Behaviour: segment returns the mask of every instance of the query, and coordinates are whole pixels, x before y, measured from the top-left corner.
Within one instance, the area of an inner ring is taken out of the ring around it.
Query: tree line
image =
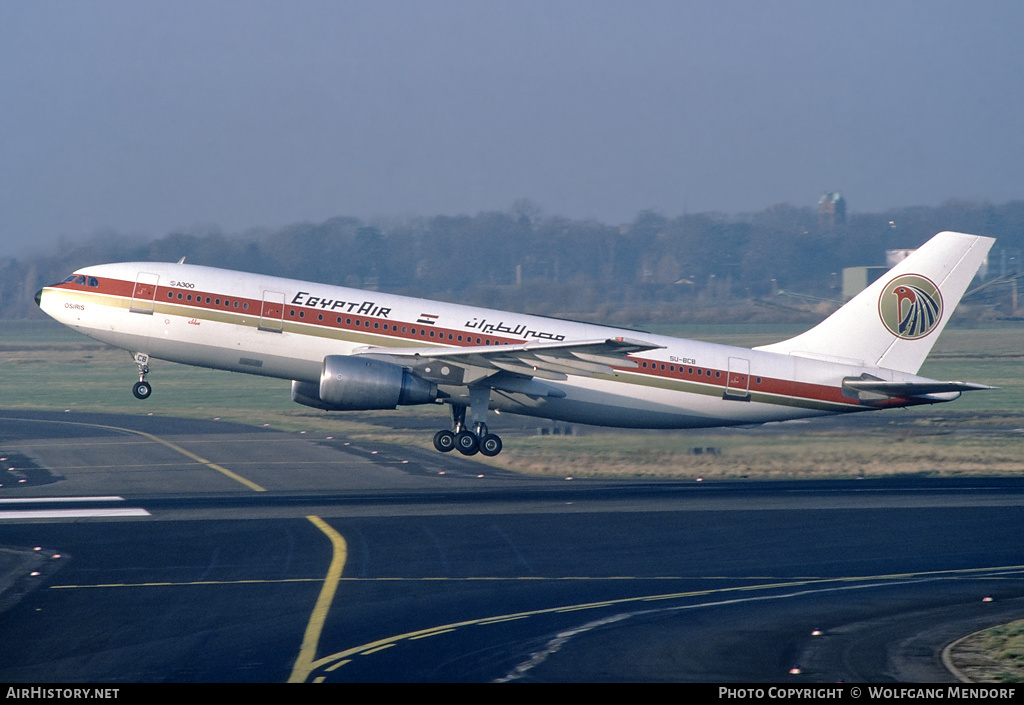
[[[40,286],[60,281],[73,270],[91,264],[122,261],[176,261],[185,256],[188,262],[496,308],[626,325],[716,321],[806,321],[825,316],[840,301],[842,268],[884,264],[885,250],[915,248],[940,230],[958,230],[998,238],[990,257],[989,278],[1017,272],[1024,244],[1024,200],[998,205],[981,202],[950,201],[935,207],[906,207],[875,214],[850,214],[841,224],[820,216],[817,209],[781,204],[756,213],[732,216],[715,213],[686,214],[670,218],[654,211],[642,211],[629,223],[617,225],[545,215],[531,203],[520,200],[509,211],[373,222],[347,217],[228,235],[216,228],[197,228],[147,240],[108,231],[25,257],[0,260],[0,319],[39,316],[33,298]],[[1011,316],[1008,288],[995,286],[979,304],[992,317]]]

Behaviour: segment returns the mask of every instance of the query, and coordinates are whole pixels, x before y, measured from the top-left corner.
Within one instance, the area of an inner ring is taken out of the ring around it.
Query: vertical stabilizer
[[[944,231],[934,237],[816,327],[796,337],[755,349],[785,354],[857,363],[916,374],[992,246],[994,238]]]

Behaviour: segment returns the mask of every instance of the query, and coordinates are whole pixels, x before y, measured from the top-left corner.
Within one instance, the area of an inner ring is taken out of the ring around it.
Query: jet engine
[[[314,383],[293,381],[291,395],[294,402],[326,410],[382,410],[393,409],[397,406],[431,403],[439,397],[437,386],[395,364],[361,357],[331,355],[324,358],[319,387]]]

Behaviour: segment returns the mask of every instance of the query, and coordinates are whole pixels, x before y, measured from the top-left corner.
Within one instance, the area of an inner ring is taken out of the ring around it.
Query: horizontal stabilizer
[[[959,392],[996,389],[993,387],[980,384],[954,381],[893,382],[873,380],[852,379],[843,381],[843,386],[853,390],[881,394],[891,397],[900,397],[905,398],[952,392]]]

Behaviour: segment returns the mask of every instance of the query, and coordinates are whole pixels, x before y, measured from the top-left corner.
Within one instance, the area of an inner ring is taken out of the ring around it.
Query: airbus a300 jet
[[[291,380],[292,400],[329,412],[393,409],[401,405],[448,404],[452,426],[438,431],[432,439],[437,450],[494,456],[502,450],[502,440],[487,427],[489,410],[602,426],[665,429],[755,425],[767,422],[945,402],[987,385],[922,378],[916,374],[995,241],[991,238],[945,231],[937,235],[813,329],[790,339],[751,350],[582,323],[180,263],[138,262],[89,266],[36,293],[37,304],[53,318],[91,337],[130,352],[140,373],[133,394],[141,400],[151,396],[150,361],[154,359]]]

